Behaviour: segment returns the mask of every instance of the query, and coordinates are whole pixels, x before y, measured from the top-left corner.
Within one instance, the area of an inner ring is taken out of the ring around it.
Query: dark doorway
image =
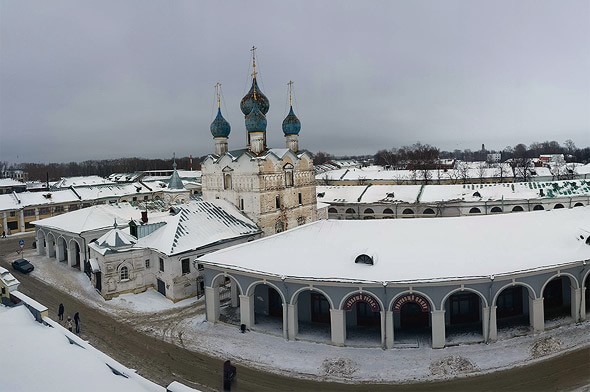
[[[165,296],[166,296],[166,289],[165,284],[162,280],[158,279],[157,280],[157,286],[158,292]]]
[[[311,318],[313,322],[324,323],[330,323],[330,305],[328,301],[323,294],[317,293],[311,293],[311,299],[312,309]]]
[[[543,292],[543,301],[545,320],[556,320],[571,316],[571,291],[569,279],[563,276],[551,280],[546,286]]]
[[[369,304],[365,302],[360,301],[356,303],[357,326],[376,326],[380,327],[380,312],[374,312]]]
[[[102,291],[102,275],[101,271],[97,271],[95,274],[95,279],[96,279],[95,283],[95,287],[98,291]]]
[[[408,302],[401,307],[400,312],[400,325],[401,329],[420,329],[429,327],[429,312],[422,312],[422,307],[418,304],[414,302]]]
[[[283,313],[282,301],[280,296],[278,292],[272,287],[268,287],[269,309],[269,315],[275,317],[282,317]]]
[[[450,305],[451,309],[450,320],[451,324],[462,324],[478,322],[480,317],[480,301],[478,295],[472,293],[453,294],[450,299]]]

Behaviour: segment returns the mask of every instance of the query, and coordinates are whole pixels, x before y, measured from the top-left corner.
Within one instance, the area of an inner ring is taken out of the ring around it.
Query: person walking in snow
[[[75,333],[78,334],[80,333],[80,319],[79,314],[77,311],[74,316],[75,328]]]
[[[73,326],[72,322],[71,317],[68,316],[66,323],[66,327],[71,333],[73,330]]]
[[[63,303],[60,303],[58,309],[58,317],[60,321],[63,321],[64,317],[64,307]]]

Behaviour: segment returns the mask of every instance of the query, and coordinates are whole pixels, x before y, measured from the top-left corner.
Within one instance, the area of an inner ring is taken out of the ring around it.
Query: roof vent
[[[473,193],[473,197],[477,197],[481,198],[481,194],[477,191]]]
[[[394,192],[389,192],[391,193],[387,193],[387,197],[390,198],[394,198],[395,196],[394,197]]]
[[[325,192],[319,192],[321,193],[317,193],[317,197],[322,198],[325,196]]]
[[[372,265],[374,264],[374,262],[372,257],[365,254],[360,254],[362,255],[357,256],[355,260],[356,265],[357,264],[361,264]]]

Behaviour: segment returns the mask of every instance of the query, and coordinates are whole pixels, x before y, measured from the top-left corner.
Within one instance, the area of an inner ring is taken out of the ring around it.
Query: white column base
[[[444,348],[446,342],[445,319],[445,310],[433,310],[431,313],[432,345],[432,348]]]
[[[346,311],[337,309],[330,309],[331,327],[331,337],[332,343],[336,345],[343,346],[346,340]]]

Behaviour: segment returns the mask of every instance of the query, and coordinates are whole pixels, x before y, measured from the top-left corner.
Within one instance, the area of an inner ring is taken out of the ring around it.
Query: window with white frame
[[[159,258],[159,270],[162,272],[164,272],[164,260],[161,258]]]
[[[122,281],[129,280],[129,272],[128,267],[124,266],[120,269],[120,280]]]
[[[150,259],[146,259],[145,262],[145,268],[150,268]]]

